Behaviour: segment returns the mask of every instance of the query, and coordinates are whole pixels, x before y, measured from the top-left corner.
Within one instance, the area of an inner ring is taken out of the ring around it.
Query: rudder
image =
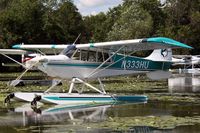
[[[155,49],[149,56],[144,59],[146,59],[156,61],[172,61],[172,50],[170,49]]]

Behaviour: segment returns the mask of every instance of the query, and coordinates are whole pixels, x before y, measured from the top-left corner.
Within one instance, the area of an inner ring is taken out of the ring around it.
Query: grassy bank
[[[108,78],[103,78],[102,81],[105,86],[105,88],[108,93],[127,94],[133,94],[137,93],[141,94],[155,92],[167,92],[167,82],[166,80],[158,81],[153,81],[149,79],[144,76],[118,76],[120,77]],[[9,80],[10,82],[12,80],[21,74],[19,73],[1,73],[0,76],[0,92],[3,93],[8,93],[18,91],[43,91],[45,90],[49,87],[47,86],[29,85],[25,86],[11,87],[7,85]],[[23,76],[23,79],[34,79],[40,77],[40,79],[48,79],[48,77],[41,73],[37,72],[30,72]],[[68,91],[69,87],[69,82],[71,81],[63,81],[63,85],[55,88],[54,91],[58,91],[63,90]],[[88,82],[95,86],[99,88],[99,83],[96,79]],[[90,88],[85,88],[83,89],[87,92],[91,92]],[[81,88],[82,86],[77,84],[77,88]],[[5,78],[9,79],[6,82],[5,79]]]

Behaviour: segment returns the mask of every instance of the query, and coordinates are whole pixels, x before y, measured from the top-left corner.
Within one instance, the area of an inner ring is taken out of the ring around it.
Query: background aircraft
[[[179,73],[186,73],[199,74],[200,72],[200,68],[199,70],[200,64],[200,56],[198,55],[174,55],[173,59],[172,57],[173,66],[178,67],[179,67]]]

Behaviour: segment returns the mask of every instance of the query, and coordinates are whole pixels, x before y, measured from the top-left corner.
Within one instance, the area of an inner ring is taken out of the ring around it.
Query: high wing
[[[0,55],[2,55],[13,61],[18,64],[24,67],[24,68],[27,67],[23,64],[17,61],[9,56],[7,55],[23,55],[27,53],[28,52],[24,50],[12,49],[0,49]]]
[[[177,41],[175,41],[175,40],[163,37],[155,37],[153,38],[136,39],[130,40],[113,41],[107,42],[92,43],[82,44],[76,44],[76,48],[80,49],[89,50],[105,49],[111,51],[115,51],[122,47],[125,47],[127,52],[139,51],[146,50],[162,49],[169,48],[192,48],[192,47]],[[18,45],[14,45],[13,48],[20,49],[64,49],[68,47],[70,45],[54,45],[56,44],[51,45],[47,44],[40,45],[32,44],[26,45],[22,45],[16,44]]]
[[[114,50],[115,51],[122,47],[123,46],[125,47],[127,52],[139,51],[146,50],[162,49],[169,48],[193,48],[189,46],[180,42],[176,41],[172,39],[161,37],[156,37],[154,38],[137,39],[129,40],[116,41],[108,42],[96,43],[84,44],[80,44],[76,46],[76,47],[80,49],[87,48],[93,49],[96,48],[102,47],[106,49]]]

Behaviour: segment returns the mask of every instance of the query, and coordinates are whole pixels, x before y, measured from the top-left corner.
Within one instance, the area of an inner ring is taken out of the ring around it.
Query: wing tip
[[[163,37],[152,37],[154,38],[150,38],[144,39],[144,41],[149,42],[162,43],[169,44],[175,47],[185,48],[192,49],[194,48],[188,45],[175,40],[169,38]]]
[[[16,44],[11,47],[15,49],[20,49],[21,47],[21,45],[20,44]]]

